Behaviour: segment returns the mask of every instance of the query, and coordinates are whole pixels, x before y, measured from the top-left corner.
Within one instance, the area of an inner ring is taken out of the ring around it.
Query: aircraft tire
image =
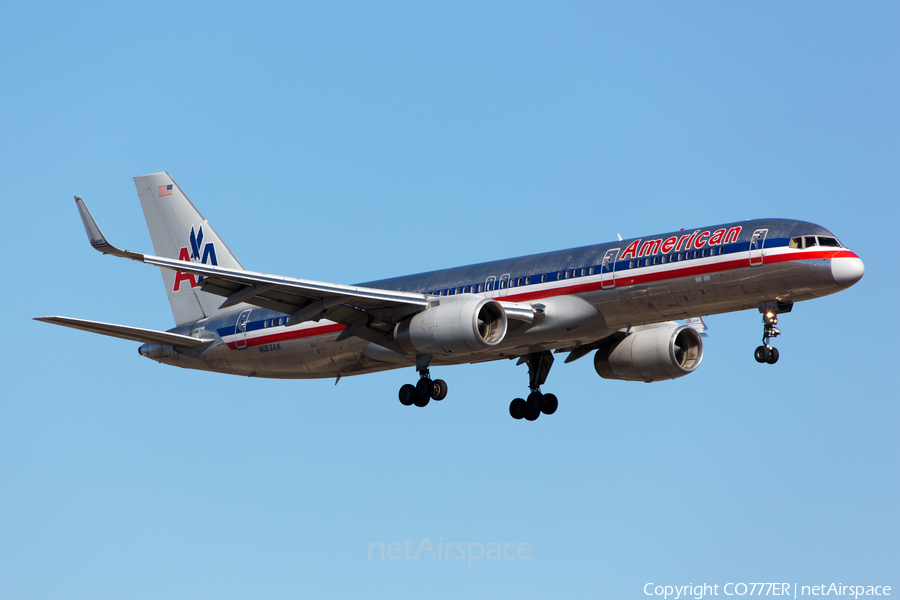
[[[509,410],[510,414],[513,418],[517,420],[521,420],[525,415],[527,405],[524,399],[520,398],[516,398],[510,403]]]
[[[762,364],[767,362],[769,358],[770,354],[769,349],[765,346],[759,346],[755,351],[754,355],[757,362]]]
[[[444,380],[438,379],[433,381],[433,387],[431,395],[431,398],[436,401],[440,401],[444,399],[447,395],[448,391],[448,386]]]
[[[775,348],[773,346],[770,350],[769,355],[766,361],[769,364],[774,364],[778,361],[779,357],[779,351]]]
[[[526,407],[525,415],[524,416],[525,420],[529,421],[533,421],[537,420],[541,413],[540,409],[534,409]]]
[[[528,396],[526,402],[528,406],[529,410],[533,411],[540,412],[543,404],[543,394],[539,391],[532,391]]]
[[[431,399],[430,396],[420,394],[417,392],[415,396],[414,402],[415,406],[420,407],[418,408],[423,408],[428,405]]]
[[[413,404],[417,394],[415,386],[409,384],[405,384],[400,388],[399,393],[399,399],[401,403],[405,406],[410,406]]]
[[[550,415],[554,414],[558,408],[558,401],[557,397],[553,394],[548,393],[543,395],[543,406],[541,407],[541,411],[543,414]]]
[[[434,387],[433,381],[427,377],[421,377],[418,381],[415,386],[416,390],[420,396],[426,397],[430,399],[433,393]]]

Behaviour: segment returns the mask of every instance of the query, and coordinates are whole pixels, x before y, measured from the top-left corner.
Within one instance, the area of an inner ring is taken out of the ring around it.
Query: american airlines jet
[[[763,219],[716,225],[352,285],[334,284],[247,271],[167,172],[134,177],[156,256],[123,250],[109,243],[80,197],[74,198],[91,244],[98,251],[160,267],[176,327],[162,331],[56,316],[41,317],[36,320],[140,342],[140,355],[170,365],[252,377],[287,378],[332,378],[414,366],[419,380],[399,388],[400,403],[422,407],[445,398],[449,388],[442,379],[431,379],[430,367],[508,359],[527,364],[529,395],[509,403],[511,417],[532,421],[557,411],[557,397],[541,391],[557,353],[566,353],[566,364],[593,352],[596,372],[602,378],[646,382],[674,379],[692,373],[703,360],[704,315],[758,308],[763,320],[762,344],[754,351],[756,362],[774,364],[780,355],[769,341],[779,335],[777,315],[791,311],[794,303],[835,293],[855,284],[864,275],[864,263],[825,228],[808,222],[782,219]]]

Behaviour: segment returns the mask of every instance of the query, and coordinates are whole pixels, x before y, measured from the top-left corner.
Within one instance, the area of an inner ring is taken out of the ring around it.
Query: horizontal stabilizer
[[[184,335],[142,328],[58,316],[37,317],[35,320],[100,334],[139,342],[190,348],[199,348],[212,340],[204,340]]]

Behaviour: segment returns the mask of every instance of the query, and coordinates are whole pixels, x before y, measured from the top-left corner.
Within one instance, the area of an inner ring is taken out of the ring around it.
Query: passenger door
[[[762,265],[764,260],[763,256],[765,239],[766,239],[768,229],[759,229],[753,232],[750,242],[749,251],[749,260],[750,266],[758,266]]]
[[[604,257],[600,268],[601,288],[604,289],[615,288],[615,264],[620,248],[615,248],[607,251]]]
[[[498,294],[502,298],[508,294],[508,290],[510,279],[510,274],[503,274],[498,283],[499,289]]]
[[[246,338],[247,330],[247,323],[252,309],[249,309],[242,312],[239,316],[235,326],[235,337],[236,335],[235,345],[236,349],[245,349],[247,346]]]
[[[489,276],[486,280],[484,286],[484,290],[488,297],[493,297],[495,294],[495,289],[497,286],[496,276]]]

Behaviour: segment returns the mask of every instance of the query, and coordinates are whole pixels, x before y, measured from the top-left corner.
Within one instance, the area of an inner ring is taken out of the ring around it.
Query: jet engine
[[[595,370],[602,378],[648,382],[674,379],[692,373],[700,364],[703,354],[702,338],[696,330],[688,326],[672,322],[632,328],[632,332],[620,339],[599,348],[594,357]]]
[[[496,345],[502,341],[507,331],[507,316],[501,305],[493,300],[481,298],[471,298],[454,301],[431,308],[417,314],[410,319],[398,323],[394,331],[394,338],[406,353],[430,354],[444,354],[469,353],[485,349]]]

